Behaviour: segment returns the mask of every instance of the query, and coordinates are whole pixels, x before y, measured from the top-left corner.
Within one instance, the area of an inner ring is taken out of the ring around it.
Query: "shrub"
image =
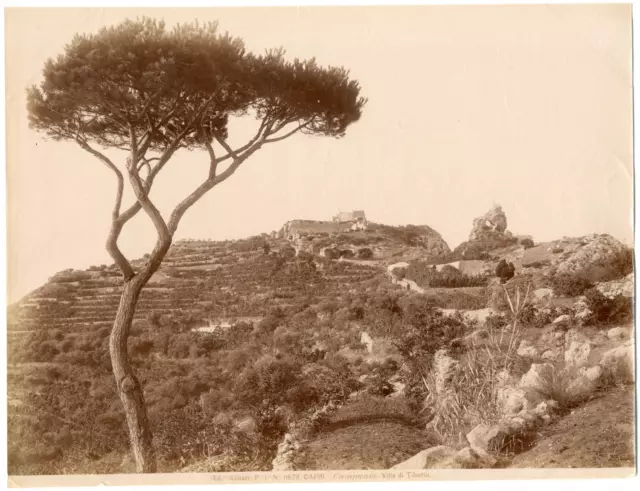
[[[634,271],[634,253],[632,249],[626,247],[617,252],[612,257],[608,257],[588,265],[586,272],[587,277],[594,283],[616,280],[625,277]]]
[[[372,259],[374,255],[372,250],[369,248],[363,248],[358,251],[358,258],[366,260]]]
[[[398,338],[394,342],[400,353],[410,361],[423,366],[430,363],[432,356],[437,350],[449,345],[452,340],[461,336],[466,329],[461,317],[449,316],[444,315],[441,311],[427,305],[422,307],[412,304],[406,315],[406,320],[409,325],[405,327]]]
[[[528,238],[523,238],[525,239],[520,240],[520,244],[526,249],[529,249],[534,247],[535,245],[532,239]]]
[[[304,262],[311,262],[314,260],[314,256],[310,253],[302,250],[298,252],[297,257],[298,260]]]
[[[512,262],[507,263],[506,259],[502,259],[498,264],[496,268],[495,273],[496,277],[500,278],[501,283],[505,283],[509,280],[514,277],[515,273],[515,268]]]
[[[567,411],[578,406],[589,398],[590,393],[582,391],[575,391],[570,389],[572,382],[576,380],[580,375],[577,369],[560,369],[553,367],[548,376],[539,378],[535,391],[546,400],[553,400],[557,402],[559,411]]]
[[[282,247],[280,251],[280,257],[286,260],[294,258],[296,256],[296,252],[294,248],[290,246],[286,246]]]
[[[474,287],[484,286],[487,282],[487,278],[480,276],[470,276],[463,273],[453,266],[445,265],[439,272],[435,265],[430,265],[421,261],[414,261],[410,263],[409,267],[406,271],[406,277],[414,281],[418,284],[424,287],[437,288],[451,288]]]
[[[327,248],[325,249],[324,250],[324,256],[329,259],[334,260],[339,258],[340,257],[340,253],[334,248]]]
[[[594,288],[594,286],[590,279],[583,275],[572,273],[557,273],[551,277],[551,286],[556,296],[573,297],[583,295],[587,289]]]
[[[560,315],[559,310],[555,308],[538,309],[531,304],[527,304],[522,309],[519,316],[519,322],[528,327],[537,328],[542,328],[549,324]]]
[[[622,251],[617,254],[612,262],[612,268],[614,275],[618,278],[611,278],[614,279],[625,277],[634,271],[634,253],[633,249],[625,247]]]
[[[586,301],[588,308],[592,311],[593,319],[597,322],[606,324],[610,323],[627,321],[631,319],[633,315],[633,305],[631,299],[620,295],[613,298],[609,298],[604,295],[596,288],[591,288],[585,291]]]
[[[353,251],[349,249],[344,249],[346,250],[342,250],[339,252],[339,256],[342,257],[349,259],[354,257],[355,255]]]

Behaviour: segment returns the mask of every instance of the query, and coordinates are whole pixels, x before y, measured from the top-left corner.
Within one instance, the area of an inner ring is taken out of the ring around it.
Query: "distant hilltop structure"
[[[368,222],[364,211],[359,210],[348,212],[340,212],[330,220],[325,221],[303,220],[297,219],[286,222],[278,234],[279,237],[295,238],[301,235],[309,234],[326,233],[331,234],[352,231],[366,230]]]
[[[354,222],[360,220],[366,221],[366,216],[364,210],[357,210],[349,212],[338,212],[338,214],[333,217],[333,221],[338,223],[347,222]]]
[[[335,216],[333,218],[333,222],[338,224],[349,223],[351,224],[350,229],[353,230],[365,230],[367,227],[367,221],[365,213],[363,210],[355,210],[350,212],[340,212]]]

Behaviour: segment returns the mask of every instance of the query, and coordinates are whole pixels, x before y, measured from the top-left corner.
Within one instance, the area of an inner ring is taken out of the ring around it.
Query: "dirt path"
[[[576,409],[570,414],[542,429],[535,445],[532,449],[515,457],[508,467],[521,468],[596,468],[635,467],[634,450],[635,446],[634,433],[635,416],[634,411],[634,386],[622,387],[598,394],[597,398]]]

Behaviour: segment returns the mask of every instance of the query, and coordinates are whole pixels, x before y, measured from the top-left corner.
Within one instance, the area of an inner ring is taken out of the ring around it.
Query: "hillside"
[[[144,388],[161,472],[194,471],[391,467],[432,446],[470,453],[460,435],[504,418],[499,400],[517,389],[486,393],[469,381],[481,380],[493,387],[501,370],[515,380],[547,364],[567,374],[564,364],[578,331],[589,339],[589,367],[602,365],[598,388],[629,381],[625,371],[611,368],[611,357],[626,356],[630,327],[629,251],[607,236],[588,236],[539,245],[506,232],[478,221],[464,254],[450,250],[438,233],[425,226],[392,227],[368,222],[365,226],[328,229],[330,222],[291,221],[280,232],[234,241],[180,241],[175,244],[141,296],[129,344],[130,356]],[[120,277],[114,266],[98,266],[85,271],[62,271],[8,310],[9,474],[131,472],[125,423],[112,378],[107,346],[110,327],[117,307]],[[453,406],[441,383],[443,366],[460,366],[457,401],[484,401],[485,407]],[[503,291],[524,294],[527,289],[526,308],[511,314]],[[501,286],[494,267],[501,260],[516,263],[514,275]],[[600,340],[620,325],[624,328],[607,342]],[[565,382],[571,385],[577,375],[572,371]],[[489,349],[491,364],[480,359]],[[518,318],[517,332],[512,328],[513,314]]]

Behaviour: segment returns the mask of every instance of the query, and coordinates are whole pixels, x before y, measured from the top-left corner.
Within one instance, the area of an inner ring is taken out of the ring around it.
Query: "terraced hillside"
[[[172,246],[162,266],[143,291],[136,312],[134,324],[145,324],[150,316],[178,311],[193,323],[202,323],[211,318],[226,317],[261,317],[271,308],[289,306],[309,294],[319,301],[336,295],[350,286],[380,276],[378,268],[347,262],[327,262],[319,266],[311,262],[300,261],[287,264],[282,261],[280,252],[286,253],[290,245],[285,239],[265,241],[263,236],[241,241],[216,242],[202,241],[181,241]],[[119,300],[121,275],[114,266],[103,266],[84,271],[64,271],[51,278],[49,282],[9,308],[8,332],[15,335],[39,330],[60,329],[66,332],[109,326],[113,323]],[[269,253],[265,253],[264,243],[269,243]]]

